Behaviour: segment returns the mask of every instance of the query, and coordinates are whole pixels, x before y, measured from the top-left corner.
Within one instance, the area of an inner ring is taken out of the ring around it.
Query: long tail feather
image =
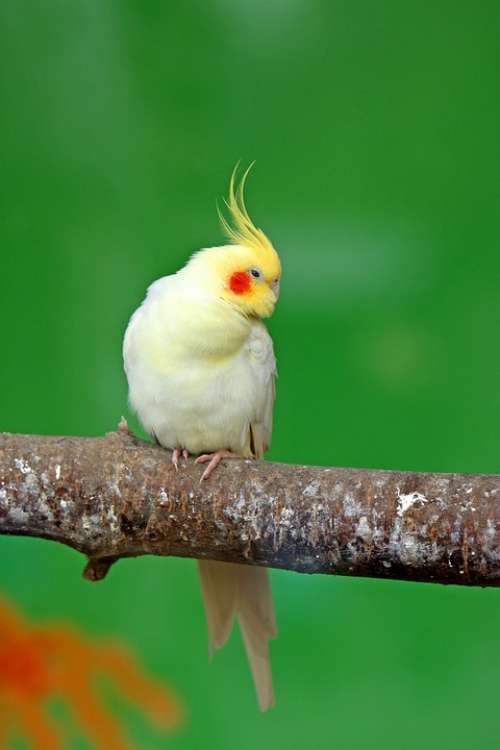
[[[276,621],[267,571],[261,568],[209,561],[199,561],[200,574],[208,624],[210,652],[224,645],[229,636],[234,613],[238,618],[257,694],[259,705],[263,711],[274,705],[274,696],[268,646],[268,639],[276,637]]]
[[[233,573],[229,564],[205,560],[199,560],[198,565],[207,620],[209,641],[209,654],[211,659],[214,650],[222,647],[227,641],[231,631],[236,602],[236,590],[237,580]]]
[[[260,708],[264,711],[274,705],[274,696],[271,667],[268,646],[268,639],[277,637],[276,624],[267,570],[248,566],[237,566],[238,586],[238,592],[236,609],[257,693]]]

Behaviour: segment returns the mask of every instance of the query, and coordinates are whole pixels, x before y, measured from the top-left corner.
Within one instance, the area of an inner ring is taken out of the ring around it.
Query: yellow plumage
[[[231,175],[228,198],[225,203],[231,213],[232,224],[227,222],[223,214],[219,211],[219,219],[228,239],[235,245],[241,245],[254,250],[259,256],[269,254],[273,257],[277,256],[271,242],[264,232],[256,227],[250,217],[245,206],[244,191],[246,180],[253,165],[252,163],[243,174],[238,186],[236,188],[236,176],[238,167],[236,167]]]
[[[152,284],[144,302],[131,318],[124,338],[124,363],[129,385],[129,400],[145,428],[162,446],[174,450],[174,461],[181,451],[201,455],[197,461],[211,460],[203,476],[207,478],[222,456],[261,457],[270,443],[276,370],[272,341],[261,319],[271,314],[278,298],[281,269],[278,255],[267,236],[253,224],[246,209],[243,194],[248,169],[237,188],[233,172],[227,204],[232,220],[231,224],[221,216],[222,225],[232,244],[201,250],[175,275],[162,278]],[[267,641],[276,634],[274,614],[266,570],[217,562],[202,561],[199,567],[207,615],[211,649],[223,646],[229,634],[234,615],[239,620],[261,707],[267,709],[274,701]]]

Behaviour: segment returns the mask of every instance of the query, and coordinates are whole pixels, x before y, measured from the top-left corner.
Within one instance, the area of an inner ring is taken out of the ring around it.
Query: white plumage
[[[124,362],[129,385],[129,400],[146,430],[165,447],[186,449],[193,454],[226,448],[242,456],[252,456],[251,427],[256,451],[260,456],[267,448],[271,435],[276,366],[271,337],[261,320],[246,317],[236,308],[211,293],[211,285],[194,284],[192,268],[189,264],[177,274],[159,279],[150,286],[146,299],[132,317],[125,335],[124,346]]]
[[[198,461],[212,460],[201,478],[208,478],[222,456],[232,455],[260,458],[268,447],[271,438],[276,369],[272,340],[260,318],[270,315],[278,298],[281,268],[277,253],[264,233],[253,225],[244,205],[243,196],[244,177],[236,194],[232,177],[228,205],[236,228],[221,220],[233,244],[199,251],[177,274],[159,279],[149,287],[146,298],[129,322],[123,345],[124,364],[129,384],[129,401],[145,428],[162,446],[172,449],[174,462],[180,451],[196,454],[208,452],[214,456],[199,456]],[[222,647],[228,638],[234,615],[239,620],[261,708],[266,710],[274,701],[267,640],[276,636],[276,625],[267,571],[261,568],[200,560],[199,567],[208,624],[210,650]]]

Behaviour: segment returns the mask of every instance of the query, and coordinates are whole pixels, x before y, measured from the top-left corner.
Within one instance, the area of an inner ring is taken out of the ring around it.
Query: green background
[[[127,320],[153,279],[175,271],[195,249],[222,242],[215,209],[237,159],[257,161],[248,183],[248,208],[281,252],[284,269],[282,299],[270,324],[280,367],[272,458],[277,461],[419,470],[500,472],[500,252],[500,44],[499,2],[274,0],[183,2],[3,0],[0,6],[1,373],[0,428],[6,431],[97,436],[114,428],[127,406],[120,347]],[[2,538],[0,542],[1,589],[33,620],[60,618],[76,622],[89,635],[110,635],[131,644],[149,671],[174,685],[189,711],[185,729],[165,741],[134,714],[122,716],[139,748],[286,748],[492,750],[499,747],[500,592],[272,572],[281,636],[271,645],[278,706],[265,716],[258,712],[239,634],[208,666],[205,624],[193,561],[146,558],[120,562],[103,583],[92,585],[81,579],[83,560],[71,550],[38,540]]]

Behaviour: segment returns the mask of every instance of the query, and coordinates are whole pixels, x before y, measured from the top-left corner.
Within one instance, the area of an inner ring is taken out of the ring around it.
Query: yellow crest
[[[246,209],[244,198],[244,190],[247,177],[254,163],[253,161],[245,171],[238,185],[236,185],[236,176],[239,166],[239,161],[231,174],[228,199],[224,201],[231,215],[231,222],[228,221],[218,208],[219,218],[224,232],[232,244],[248,247],[258,251],[275,252],[271,242],[262,230],[255,226]]]

